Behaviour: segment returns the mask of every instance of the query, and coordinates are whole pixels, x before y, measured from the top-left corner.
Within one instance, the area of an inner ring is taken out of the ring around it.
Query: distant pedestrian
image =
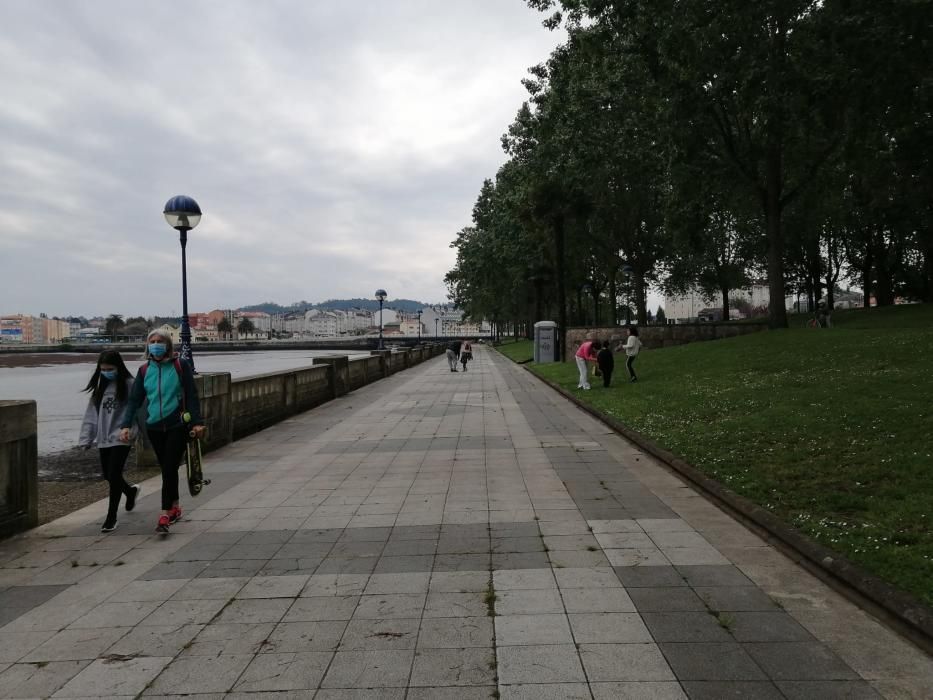
[[[89,449],[96,444],[98,449],[103,477],[109,483],[109,498],[107,514],[100,532],[110,533],[117,527],[117,513],[122,495],[126,498],[125,509],[132,512],[140,492],[139,485],[130,486],[125,480],[123,474],[125,464],[130,448],[120,437],[120,422],[126,408],[133,379],[118,351],[107,350],[100,354],[93,374],[84,391],[91,394],[82,422],[79,438],[79,446]],[[136,425],[129,434],[135,438]]]
[[[612,374],[614,367],[614,356],[609,341],[604,341],[601,348],[597,354],[597,365],[603,379],[603,384],[606,388],[610,387]]]
[[[447,347],[446,354],[451,372],[457,372],[457,365],[459,358],[461,347],[461,343],[460,339],[456,339],[448,343]]]
[[[157,524],[157,532],[168,533],[170,525],[182,517],[179,499],[179,485],[178,468],[186,449],[189,432],[198,438],[203,437],[205,430],[200,413],[199,401],[191,365],[174,354],[171,338],[159,331],[152,331],[147,338],[146,363],[140,368],[131,390],[127,407],[121,423],[121,439],[127,443],[130,438],[130,428],[139,409],[147,401],[146,429],[161,468],[162,476],[162,511]]]
[[[639,332],[637,326],[627,326],[628,336],[627,341],[623,347],[627,356],[626,361],[626,367],[630,376],[630,382],[637,382],[637,376],[633,368],[633,364],[640,351],[642,344],[639,337]]]
[[[472,348],[471,344],[467,339],[463,343],[461,348],[460,359],[463,367],[463,371],[466,372],[467,370],[467,363],[472,360]]]
[[[596,345],[595,340],[587,340],[580,345],[575,354],[575,358],[579,373],[579,380],[577,389],[590,390],[591,387],[588,380],[588,369],[587,362],[595,362],[597,358]]]

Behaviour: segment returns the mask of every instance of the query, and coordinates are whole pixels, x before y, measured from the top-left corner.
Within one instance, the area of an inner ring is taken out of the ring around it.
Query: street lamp
[[[438,338],[438,328],[439,318],[435,317],[435,342],[437,342]]]
[[[188,314],[187,295],[186,262],[186,254],[187,232],[197,226],[201,218],[202,213],[198,204],[193,198],[183,195],[179,195],[170,199],[165,205],[163,213],[168,224],[179,232],[182,256],[183,313],[181,331],[181,357],[190,363],[194,372],[194,366],[191,342],[191,334]]]
[[[423,310],[419,310],[417,313],[418,317],[418,331],[419,345],[421,344],[422,336],[422,316]]]
[[[383,304],[387,296],[386,290],[378,289],[375,293],[375,297],[379,302],[379,334],[378,349],[383,351],[383,315],[382,317]]]

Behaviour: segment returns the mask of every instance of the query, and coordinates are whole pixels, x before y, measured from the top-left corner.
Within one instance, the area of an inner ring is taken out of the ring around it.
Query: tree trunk
[[[871,273],[873,268],[873,252],[870,240],[866,245],[866,252],[863,260],[862,271],[863,299],[863,308],[867,309],[870,308],[870,299],[872,288],[872,277]]]
[[[923,292],[922,301],[929,303],[933,301],[933,232],[926,232],[927,237],[924,254],[923,273]]]
[[[535,288],[535,322],[543,320],[542,311],[542,304],[543,300],[542,297],[543,291],[542,289],[543,285],[540,280],[536,280],[534,284]]]
[[[730,307],[729,294],[731,290],[728,286],[721,287],[722,299],[722,321],[730,321]]]
[[[646,298],[647,294],[646,285],[643,273],[640,270],[635,277],[635,297],[637,321],[640,326],[647,326],[647,315]]]
[[[600,327],[599,299],[600,293],[594,286],[592,297],[593,295],[594,317],[594,327]]]
[[[765,212],[768,247],[767,261],[769,286],[769,327],[773,329],[788,327],[784,291],[784,244],[782,226],[782,205],[781,201],[782,179],[782,158],[780,145],[771,145],[767,159],[767,178],[765,200]]]
[[[616,273],[614,270],[610,276],[609,283],[610,313],[610,322],[613,327],[618,325],[617,292]]]
[[[876,294],[875,294],[877,306],[889,306],[894,304],[894,286],[889,261],[890,252],[883,239],[883,236],[879,235],[875,249]]]
[[[564,217],[559,214],[554,221],[555,251],[557,279],[558,327],[558,341],[560,360],[565,361],[564,337],[567,329],[567,316],[566,301],[564,248],[565,244]]]

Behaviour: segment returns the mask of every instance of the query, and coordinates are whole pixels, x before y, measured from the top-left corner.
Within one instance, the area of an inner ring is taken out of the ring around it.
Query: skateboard
[[[204,485],[210,484],[212,480],[204,479],[202,463],[202,453],[200,441],[195,435],[194,431],[190,431],[186,449],[186,457],[187,477],[189,492],[192,497],[197,496],[201,491]],[[183,419],[185,423],[191,423],[191,416],[186,411],[183,415]]]
[[[202,464],[202,453],[200,441],[191,433],[187,442],[186,457],[188,486],[190,495],[193,497],[198,495],[201,491],[204,485],[210,484],[212,480],[204,478]]]

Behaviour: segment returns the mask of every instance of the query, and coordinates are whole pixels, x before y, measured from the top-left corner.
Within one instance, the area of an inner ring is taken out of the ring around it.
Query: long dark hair
[[[627,331],[628,329],[629,333],[637,337],[639,334],[638,327],[633,325],[629,325],[631,326],[627,326]]]
[[[116,396],[118,401],[122,402],[126,400],[128,392],[126,380],[134,378],[126,366],[119,352],[112,350],[100,352],[94,373],[83,391],[90,393],[95,404],[99,408],[104,393],[110,381],[101,374],[101,364],[108,364],[117,368],[118,375],[116,381]]]

